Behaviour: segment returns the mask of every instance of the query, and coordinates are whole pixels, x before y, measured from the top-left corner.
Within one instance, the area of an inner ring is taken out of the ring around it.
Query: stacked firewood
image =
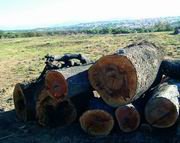
[[[24,121],[37,120],[40,125],[45,126],[62,126],[79,121],[81,126],[84,131],[91,135],[108,135],[114,128],[118,128],[124,132],[132,132],[139,128],[142,123],[146,123],[153,127],[160,128],[167,128],[173,126],[176,122],[179,115],[179,95],[178,86],[180,89],[180,82],[177,81],[180,79],[180,62],[173,60],[164,60],[164,53],[160,47],[148,42],[144,41],[139,43],[133,44],[119,50],[113,54],[104,56],[95,62],[92,62],[80,54],[66,54],[63,56],[46,56],[46,65],[40,76],[34,81],[27,83],[20,83],[16,84],[13,95],[16,112],[18,118]]]

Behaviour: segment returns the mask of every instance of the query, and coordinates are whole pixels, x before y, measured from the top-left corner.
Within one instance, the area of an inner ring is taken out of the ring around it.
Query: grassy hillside
[[[47,54],[51,54],[56,55],[67,53],[81,53],[94,60],[104,55],[111,53],[116,50],[120,47],[123,47],[134,42],[142,40],[146,40],[154,42],[162,46],[162,48],[166,51],[168,56],[176,58],[180,58],[180,35],[173,35],[167,32],[161,33],[147,33],[143,34],[141,33],[137,34],[117,35],[79,35],[53,36],[48,37],[48,36],[41,37],[25,38],[0,39],[0,63],[1,67],[0,74],[0,109],[8,110],[13,108],[12,97],[12,93],[15,83],[20,82],[24,80],[29,80],[37,77],[42,70],[44,65],[43,57]]]

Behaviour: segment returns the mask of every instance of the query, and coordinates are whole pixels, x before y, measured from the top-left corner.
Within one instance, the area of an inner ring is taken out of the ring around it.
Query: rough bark
[[[112,106],[117,106],[124,105],[133,101],[140,97],[152,84],[156,77],[164,54],[160,48],[155,45],[151,43],[145,42],[140,43],[128,46],[112,55],[108,55],[101,58],[89,69],[89,77],[91,84],[100,95],[106,103]]]
[[[140,115],[138,111],[135,106],[131,104],[126,104],[128,105],[121,106],[116,109],[115,113],[116,119],[118,123],[120,130],[124,132],[130,132],[134,131],[139,127],[140,123],[141,120]]]
[[[148,123],[155,127],[160,128],[165,128],[170,127],[175,124],[176,121],[179,115],[179,103],[178,98],[179,96],[178,87],[174,82],[173,85],[171,81],[171,83],[165,82],[157,87],[153,90],[151,99],[147,102],[147,104],[145,108],[145,117]]]

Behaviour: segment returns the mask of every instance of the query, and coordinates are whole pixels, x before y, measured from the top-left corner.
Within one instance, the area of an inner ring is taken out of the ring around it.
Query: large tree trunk
[[[162,128],[166,128],[171,126],[174,125],[179,115],[179,103],[178,99],[179,95],[178,88],[176,84],[171,82],[166,82],[157,87],[153,90],[151,99],[147,102],[147,104],[145,108],[145,117],[148,123],[155,127]]]
[[[112,55],[105,56],[99,59],[89,70],[89,78],[92,86],[98,91],[100,95],[107,104],[114,106],[124,105],[133,101],[140,97],[152,84],[156,78],[159,67],[163,58],[163,52],[157,47],[153,44],[146,42],[142,42],[142,43],[131,45],[124,48]]]

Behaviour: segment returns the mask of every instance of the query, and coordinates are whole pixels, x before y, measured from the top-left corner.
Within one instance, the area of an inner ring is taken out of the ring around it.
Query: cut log
[[[88,79],[88,73],[87,71],[92,64],[87,64],[89,65],[85,65],[73,67],[56,70],[54,70],[47,72],[45,79],[45,85],[47,89],[54,98],[62,100],[64,97],[68,95],[70,97],[91,91],[92,89]]]
[[[88,108],[90,97],[91,99],[93,95],[92,92],[81,93],[81,94],[74,96],[71,97],[67,96],[62,100],[57,100],[56,98],[52,98],[52,97],[49,92],[45,89],[44,89],[39,96],[36,106],[36,112],[37,110],[36,117],[37,119],[39,124],[43,126],[47,126],[54,127],[67,125],[72,123],[73,122],[78,121],[79,117],[86,111],[90,108]]]
[[[52,127],[63,126],[70,124],[76,120],[77,116],[77,112],[75,107],[72,103],[69,98],[66,97],[63,101],[59,101],[54,98],[51,97],[49,93],[46,89],[44,89],[39,96],[37,101],[36,110],[37,111],[36,116],[39,124],[43,126],[48,126]]]
[[[157,75],[161,62],[163,58],[163,52],[160,48],[155,45],[151,43],[145,42],[140,43],[128,46],[120,50],[116,53],[112,55],[108,55],[101,58],[90,68],[88,73],[90,82],[93,87],[100,95],[106,103],[110,105],[115,107],[129,103],[138,98],[151,86],[155,79]]]
[[[36,112],[35,110],[36,102],[37,98],[41,91],[44,87],[44,78],[41,78],[40,80],[34,81],[30,83],[17,83],[15,86],[13,93],[13,97],[16,113],[18,118],[23,121],[35,120],[35,116]]]
[[[100,110],[96,109],[98,110],[89,110],[83,114],[80,118],[80,123],[81,127],[84,131],[90,135],[97,136],[103,136],[108,135],[111,131],[114,125],[114,120],[112,116],[108,113],[106,111]]]
[[[128,105],[121,106],[116,109],[115,113],[116,119],[119,125],[120,130],[124,132],[130,132],[134,131],[139,127],[140,123],[140,115],[137,109],[131,104],[126,104]]]
[[[18,118],[25,121],[29,119],[27,119],[26,102],[23,91],[22,87],[23,86],[19,83],[15,85],[13,96],[15,109],[16,109],[16,114]]]
[[[179,93],[176,84],[170,84],[167,82],[166,82],[157,87],[153,90],[151,99],[147,102],[147,104],[145,108],[145,117],[148,123],[155,127],[160,128],[165,128],[170,127],[175,124],[176,121],[179,115],[179,103],[178,99]]]

